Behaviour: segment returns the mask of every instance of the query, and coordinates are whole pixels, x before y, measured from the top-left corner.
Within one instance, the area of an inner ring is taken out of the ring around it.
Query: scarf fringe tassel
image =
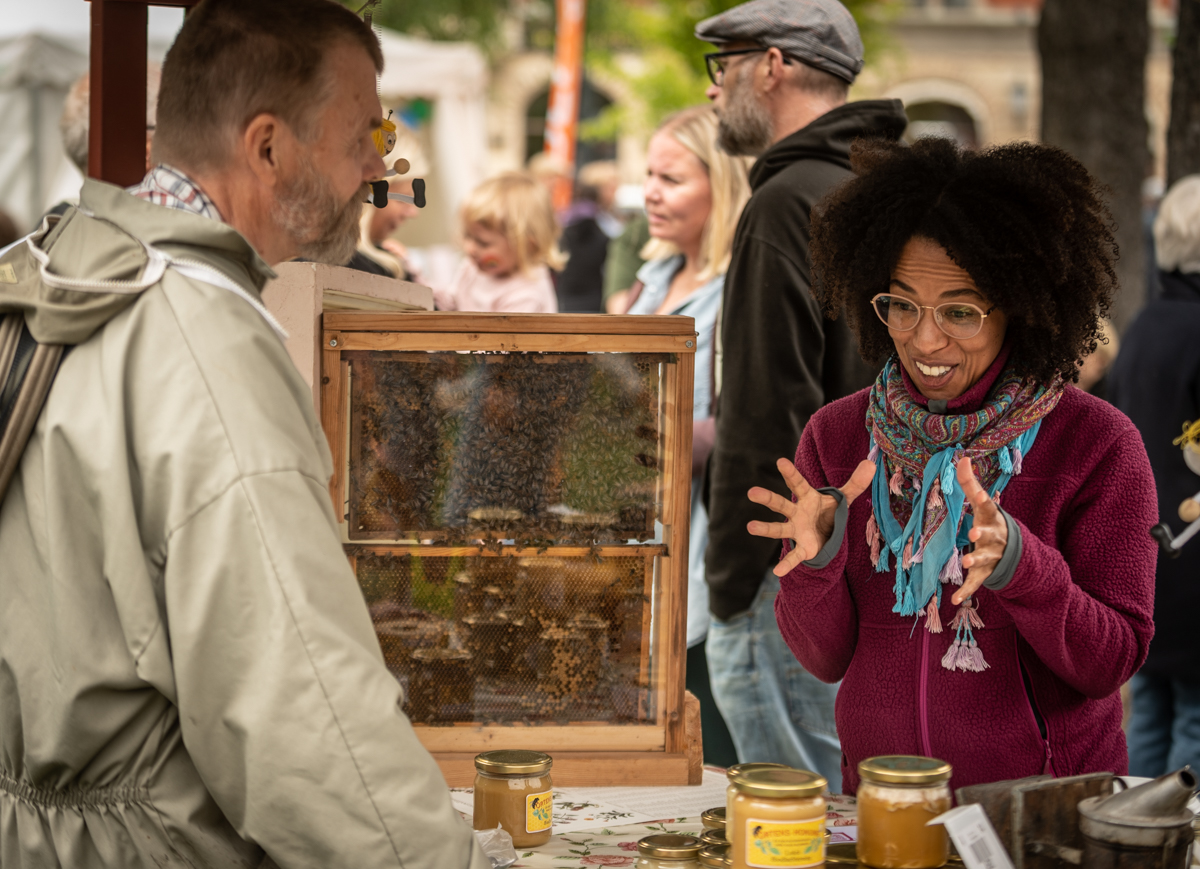
[[[930,601],[925,611],[926,619],[925,627],[928,632],[937,634],[943,632],[943,628],[940,617],[937,596],[935,595]]]
[[[956,546],[940,573],[939,577],[940,583],[952,583],[955,585],[962,585],[964,580],[962,571],[961,558],[961,552]]]
[[[983,628],[984,624],[973,601],[969,598],[960,606],[949,626],[956,631],[955,639],[941,660],[942,667],[952,671],[957,670],[965,672],[980,672],[991,667],[987,663],[973,633],[975,629]]]

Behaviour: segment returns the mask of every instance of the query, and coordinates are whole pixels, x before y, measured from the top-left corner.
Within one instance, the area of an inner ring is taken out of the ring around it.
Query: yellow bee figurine
[[[397,139],[397,127],[395,122],[389,118],[383,120],[381,126],[373,132],[372,137],[377,150],[381,157],[389,154],[395,146]]]

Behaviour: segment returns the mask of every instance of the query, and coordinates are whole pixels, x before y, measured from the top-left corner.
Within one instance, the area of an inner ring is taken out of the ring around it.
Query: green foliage
[[[702,56],[715,48],[693,37],[696,23],[740,4],[744,0],[589,0],[587,55],[587,67],[622,82],[637,99],[614,104],[598,118],[583,125],[581,135],[586,138],[612,138],[620,129],[652,129],[668,113],[703,102],[709,84]],[[885,26],[892,13],[900,8],[897,0],[842,0],[858,22],[868,60],[886,50]],[[621,55],[640,55],[640,63],[622,62]]]
[[[418,37],[446,41],[471,41],[486,47],[495,44],[503,17],[507,12],[509,4],[506,0],[421,0],[417,3],[410,0],[382,0],[373,13],[373,23]],[[357,12],[363,7],[365,0],[340,0],[344,5]]]
[[[634,100],[619,100],[598,118],[583,125],[582,136],[594,139],[611,139],[622,129],[650,129],[668,113],[704,101],[708,83],[702,56],[713,48],[693,37],[695,23],[737,5],[743,0],[588,0],[585,65],[592,76],[620,83]],[[441,40],[465,40],[475,42],[494,58],[504,50],[500,40],[502,23],[511,17],[521,20],[525,45],[532,50],[552,50],[555,24],[554,0],[382,0],[373,15],[377,24],[416,36]],[[900,0],[843,0],[860,26],[869,60],[886,49],[885,25],[892,11],[899,9]],[[357,12],[366,0],[341,0]]]

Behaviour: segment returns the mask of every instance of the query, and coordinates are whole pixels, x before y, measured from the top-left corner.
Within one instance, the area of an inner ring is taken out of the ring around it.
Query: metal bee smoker
[[[1186,808],[1197,786],[1196,774],[1186,767],[1133,788],[1105,797],[1091,797],[1079,803],[1080,827],[1084,841],[1081,864],[1092,869],[1187,869],[1193,840],[1194,813]]]

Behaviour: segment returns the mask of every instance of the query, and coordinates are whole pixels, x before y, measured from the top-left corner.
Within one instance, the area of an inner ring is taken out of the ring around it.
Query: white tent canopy
[[[468,193],[486,177],[486,98],[487,66],[481,51],[472,44],[435,42],[414,39],[389,30],[380,30],[385,66],[380,82],[380,92],[385,107],[399,100],[425,98],[433,102],[432,133],[435,184],[431,185],[430,196],[439,196],[449,214],[454,214]]]
[[[87,69],[87,57],[86,14],[89,5],[81,0],[50,0],[48,6],[62,6],[73,14],[60,16],[58,25],[37,19],[38,31],[0,37],[0,205],[27,231],[52,204],[76,195],[82,179],[63,151],[57,126],[66,94],[73,81]],[[386,64],[380,85],[384,106],[419,97],[432,101],[433,177],[429,192],[451,215],[469,191],[486,176],[485,96],[487,69],[482,53],[472,44],[425,42],[383,29],[380,36]],[[149,56],[161,60],[175,31],[161,27],[150,36]]]
[[[48,206],[78,191],[80,176],[63,152],[58,124],[66,94],[72,83],[87,67],[86,55],[73,46],[39,34],[31,34],[0,41],[0,205],[15,221],[20,231],[29,230]]]

